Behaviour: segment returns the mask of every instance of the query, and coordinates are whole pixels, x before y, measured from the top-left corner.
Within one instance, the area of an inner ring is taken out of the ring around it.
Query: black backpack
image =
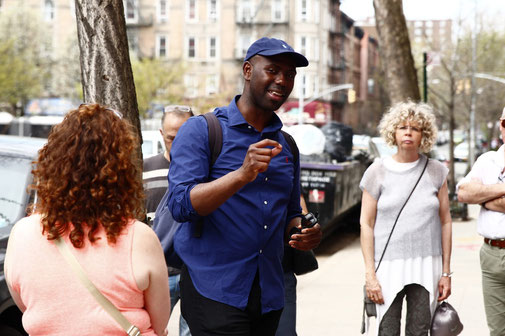
[[[184,265],[182,261],[175,251],[174,246],[174,236],[180,225],[180,223],[174,220],[167,206],[168,193],[168,189],[157,207],[153,224],[153,229],[157,234],[163,246],[166,263],[169,266],[180,269]],[[221,152],[223,140],[221,126],[215,114],[213,113],[208,113],[201,115],[207,120],[209,139],[209,144],[211,155],[209,169],[214,165]],[[294,163],[298,165],[299,157],[299,152],[296,143],[291,135],[281,130],[282,133],[289,145],[294,158]],[[203,229],[203,221],[204,217],[200,217],[195,226],[193,233],[194,237],[201,237]]]

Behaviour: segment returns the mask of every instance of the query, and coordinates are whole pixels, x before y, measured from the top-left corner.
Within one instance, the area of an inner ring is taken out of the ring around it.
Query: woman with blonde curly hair
[[[66,115],[62,123],[53,127],[46,145],[40,150],[34,173],[34,189],[38,192],[33,214],[17,222],[10,235],[5,263],[5,273],[8,286],[14,300],[23,313],[23,327],[31,335],[125,335],[124,331],[108,314],[81,283],[56,247],[55,240],[61,237],[83,268],[91,281],[121,312],[133,324],[138,327],[143,335],[165,335],[170,312],[168,280],[163,252],[158,238],[148,226],[136,220],[143,208],[143,189],[140,171],[141,166],[135,150],[138,140],[128,122],[122,119],[119,113],[96,104],[84,104]]]
[[[406,295],[407,307],[405,335],[428,335],[432,315],[439,301],[446,299],[451,294],[450,267],[452,225],[449,208],[447,181],[448,169],[438,161],[429,159],[423,153],[428,153],[435,142],[437,132],[432,108],[428,104],[409,102],[395,104],[383,117],[379,126],[381,134],[389,145],[396,146],[397,152],[393,156],[378,159],[366,170],[359,186],[363,190],[361,216],[361,244],[365,265],[365,283],[366,295],[376,304],[378,335],[400,335],[400,324],[403,299]]]

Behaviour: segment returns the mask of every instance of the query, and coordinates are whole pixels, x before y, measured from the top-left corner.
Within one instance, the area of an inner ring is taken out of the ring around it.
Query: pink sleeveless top
[[[7,277],[11,286],[20,296],[27,309],[23,315],[23,327],[31,335],[125,335],[125,331],[117,324],[82,285],[53,242],[42,235],[40,215],[32,215],[21,220],[16,225],[15,240],[9,248],[9,267]],[[143,225],[132,221],[118,238],[116,244],[108,245],[103,229],[98,235],[101,239],[92,244],[87,240],[83,248],[75,249],[66,237],[65,241],[93,283],[125,316],[130,322],[136,325],[144,336],[155,334],[151,327],[150,317],[145,309],[143,292],[138,289],[132,270],[132,244],[135,225]]]

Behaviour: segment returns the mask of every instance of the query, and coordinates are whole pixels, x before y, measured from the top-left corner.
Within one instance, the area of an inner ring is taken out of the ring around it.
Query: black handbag
[[[463,329],[463,325],[460,320],[458,314],[452,305],[445,301],[438,305],[436,309],[432,320],[430,334],[432,336],[456,336],[460,334]]]
[[[363,309],[361,330],[361,334],[364,334],[366,330],[365,321],[365,313],[367,317],[377,317],[376,304],[366,295],[366,285],[363,286],[364,296],[364,301],[363,299],[364,304]],[[398,221],[399,217],[411,196],[417,186],[425,171],[429,161],[429,158],[426,158],[426,162],[422,171],[419,177],[406,200],[400,210],[397,216],[386,243],[384,249],[380,258],[377,266],[375,271],[376,273],[378,269],[385,254],[390,239]]]
[[[318,269],[318,263],[314,253],[312,250],[307,251],[303,251],[295,249],[292,249],[292,266],[293,272],[297,275],[302,275],[313,271]]]

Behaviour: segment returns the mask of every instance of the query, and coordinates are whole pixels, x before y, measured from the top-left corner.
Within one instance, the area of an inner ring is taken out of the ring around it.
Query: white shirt
[[[505,183],[505,175],[503,172],[505,165],[505,145],[503,145],[496,151],[490,151],[483,154],[478,158],[471,170],[457,185],[457,190],[463,184],[470,182],[472,178],[476,178],[482,181],[483,184],[490,184]],[[477,223],[477,230],[480,235],[486,238],[495,239],[505,238],[505,214],[500,212],[487,210],[482,207],[481,208]]]

